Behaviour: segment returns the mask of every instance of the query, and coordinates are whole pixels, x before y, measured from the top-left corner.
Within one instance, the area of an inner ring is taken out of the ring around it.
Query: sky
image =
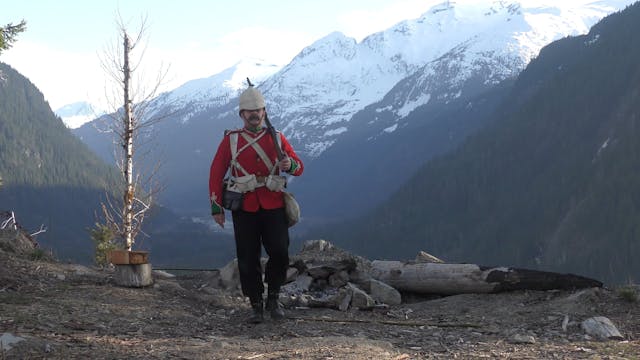
[[[0,24],[17,23],[24,19],[27,23],[26,31],[18,35],[13,47],[0,53],[0,61],[8,64],[25,76],[41,90],[53,110],[77,101],[88,101],[98,105],[105,102],[109,96],[105,90],[114,85],[101,65],[101,61],[120,44],[117,19],[121,19],[130,34],[136,34],[144,20],[146,27],[144,40],[131,55],[143,58],[138,73],[141,81],[154,81],[158,74],[167,72],[160,90],[171,90],[190,80],[212,76],[246,58],[257,58],[281,65],[286,64],[305,47],[334,31],[339,31],[360,41],[367,35],[386,29],[403,20],[417,18],[441,0],[288,0],[257,1],[251,0],[183,0],[179,1],[157,0],[23,0],[7,2],[1,5]]]

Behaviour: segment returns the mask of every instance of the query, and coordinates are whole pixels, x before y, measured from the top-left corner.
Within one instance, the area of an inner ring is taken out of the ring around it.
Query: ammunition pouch
[[[270,175],[266,178],[265,185],[269,190],[279,192],[284,190],[286,186],[287,181],[286,177],[278,175]]]
[[[254,191],[256,188],[260,186],[257,179],[255,175],[251,174],[246,176],[236,177],[227,182],[227,189],[230,190],[241,193],[245,193],[250,191]]]
[[[225,189],[223,192],[222,206],[226,209],[233,211],[237,211],[242,209],[242,205],[244,194],[239,192],[234,191]]]
[[[226,209],[233,211],[241,210],[243,201],[244,193],[254,191],[257,187],[264,186],[264,184],[259,183],[255,175],[252,174],[244,176],[226,179],[224,181],[222,206]]]

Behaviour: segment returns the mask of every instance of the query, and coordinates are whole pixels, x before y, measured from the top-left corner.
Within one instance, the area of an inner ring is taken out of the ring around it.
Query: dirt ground
[[[408,295],[402,305],[376,308],[368,311],[352,310],[345,312],[321,308],[287,310],[287,319],[280,321],[266,320],[263,324],[251,325],[246,322],[250,312],[249,304],[238,293],[216,288],[216,272],[203,272],[171,278],[156,278],[154,285],[146,288],[125,288],[114,285],[111,271],[17,256],[0,248],[0,335],[24,339],[0,350],[0,359],[351,359],[627,359],[640,359],[640,303],[620,298],[618,292],[601,288],[574,291],[523,291],[495,294],[469,294],[430,299]],[[579,324],[592,316],[605,316],[615,324],[625,339],[602,341],[587,336]]]

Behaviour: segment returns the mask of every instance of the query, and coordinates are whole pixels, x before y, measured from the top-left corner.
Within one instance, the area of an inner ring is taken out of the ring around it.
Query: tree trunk
[[[372,262],[372,277],[385,283],[401,291],[429,294],[436,294],[449,295],[465,293],[491,293],[516,290],[536,290],[569,289],[596,287],[601,287],[603,283],[599,281],[575,275],[504,267],[484,267],[474,264],[409,263],[405,263],[398,261],[383,261],[377,260]]]
[[[125,264],[115,265],[115,269],[114,280],[117,285],[127,287],[145,287],[153,284],[152,271],[152,266],[148,263],[143,264]]]
[[[125,245],[127,250],[131,250],[133,243],[133,203],[135,192],[133,178],[133,136],[134,126],[131,105],[131,100],[129,94],[130,80],[131,70],[129,64],[129,57],[130,45],[128,35],[124,31],[124,66],[123,70],[124,74],[123,86],[124,94],[124,112],[123,116],[124,128],[125,163],[123,164],[126,187],[124,197],[123,222]]]

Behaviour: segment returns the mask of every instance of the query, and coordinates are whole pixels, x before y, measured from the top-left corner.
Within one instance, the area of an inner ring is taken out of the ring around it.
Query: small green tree
[[[4,26],[0,27],[0,55],[4,49],[5,50],[9,49],[15,41],[18,34],[26,30],[26,23],[24,19],[18,24],[14,25],[10,23]]]
[[[107,257],[108,252],[117,248],[115,241],[114,242],[115,236],[114,232],[109,226],[99,223],[95,223],[94,228],[90,230],[90,235],[95,245],[95,251],[94,260],[97,266],[105,266],[109,264]]]

